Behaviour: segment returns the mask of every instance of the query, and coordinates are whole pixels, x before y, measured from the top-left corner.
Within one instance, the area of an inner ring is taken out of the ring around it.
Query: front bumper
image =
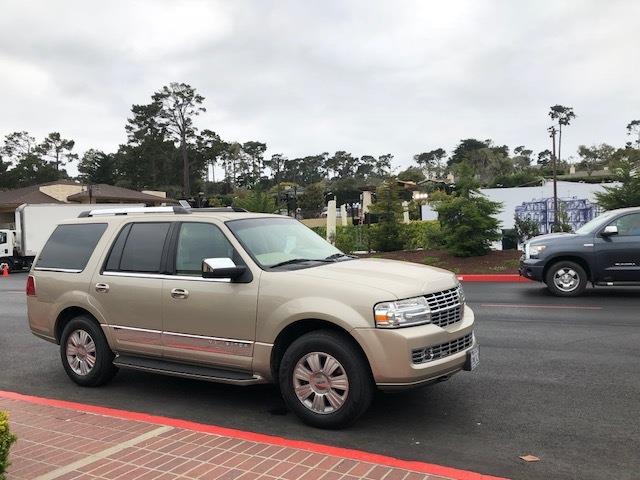
[[[461,321],[443,328],[432,324],[396,329],[362,328],[355,329],[351,332],[364,350],[370,364],[375,382],[380,389],[388,389],[411,388],[443,379],[463,369],[468,352],[478,344],[475,338],[468,347],[444,357],[421,363],[413,363],[412,352],[416,349],[441,345],[458,340],[473,333],[474,313],[469,307],[465,306],[464,317]]]
[[[531,280],[542,282],[544,281],[544,272],[545,262],[541,260],[537,259],[521,259],[519,268],[519,272],[520,276],[524,277]]]

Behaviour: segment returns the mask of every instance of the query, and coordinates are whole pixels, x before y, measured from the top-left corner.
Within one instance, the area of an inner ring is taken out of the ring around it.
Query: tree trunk
[[[183,188],[185,199],[189,198],[191,193],[190,188],[189,166],[189,162],[187,153],[186,138],[183,136],[181,140],[181,149],[183,164]]]

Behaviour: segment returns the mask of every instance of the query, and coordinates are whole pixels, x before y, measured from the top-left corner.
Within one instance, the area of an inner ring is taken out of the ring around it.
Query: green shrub
[[[397,241],[400,249],[408,250],[423,249],[438,249],[443,247],[443,239],[439,223],[435,221],[415,221],[407,224],[399,223],[398,228]],[[336,228],[336,247],[346,253],[375,250],[375,239],[380,230],[380,224],[363,225],[351,225],[343,226],[339,224]],[[311,227],[321,238],[326,238],[326,226]]]
[[[8,420],[8,413],[0,411],[0,480],[5,480],[5,473],[9,465],[9,451],[12,444],[17,440],[16,436],[11,433]]]

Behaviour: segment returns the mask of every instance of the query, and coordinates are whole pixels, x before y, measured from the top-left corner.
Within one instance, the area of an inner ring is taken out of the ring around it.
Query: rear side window
[[[101,223],[86,224],[58,225],[46,243],[37,261],[36,268],[58,269],[71,270],[77,272],[82,271],[85,267],[98,242],[107,228],[107,224]]]
[[[168,223],[136,223],[128,225],[122,230],[115,243],[107,263],[107,270],[116,270],[133,272],[156,273],[160,271],[164,246],[170,226]]]

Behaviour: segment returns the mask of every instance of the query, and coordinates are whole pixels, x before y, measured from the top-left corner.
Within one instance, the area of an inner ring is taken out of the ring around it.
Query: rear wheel
[[[367,410],[371,402],[374,390],[369,367],[361,352],[343,335],[331,331],[321,330],[308,333],[294,341],[286,351],[282,360],[279,373],[279,381],[282,394],[287,406],[306,423],[321,428],[342,428],[353,422]]]
[[[82,386],[98,386],[109,382],[117,372],[117,368],[113,364],[114,355],[109,346],[101,329],[95,320],[86,314],[71,319],[64,328],[61,336],[60,347],[60,353],[63,366],[68,376],[76,383]]]
[[[549,290],[556,296],[571,297],[581,295],[587,287],[588,279],[585,270],[577,263],[569,261],[561,261],[552,265],[548,270],[546,276],[545,281]]]

